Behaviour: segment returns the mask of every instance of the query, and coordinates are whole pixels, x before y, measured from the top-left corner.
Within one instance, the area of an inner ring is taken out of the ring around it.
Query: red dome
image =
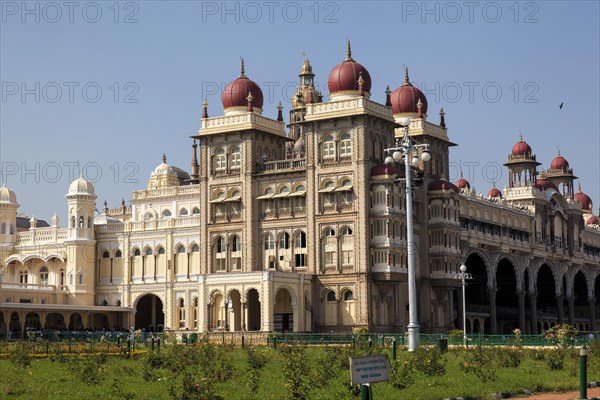
[[[403,85],[393,91],[390,98],[393,114],[410,113],[418,113],[418,102],[421,101],[421,114],[427,114],[428,103],[424,94],[410,83],[408,76],[408,70],[406,67],[404,81]]]
[[[502,198],[502,194],[500,190],[498,188],[494,187],[488,192],[488,197],[495,198],[500,197],[498,198]]]
[[[561,155],[557,155],[552,161],[549,167],[553,170],[565,170],[569,168],[569,164],[567,160],[563,157]]]
[[[456,182],[456,186],[460,189],[470,189],[470,183],[463,177],[462,177]]]
[[[515,156],[519,155],[521,156],[525,155],[529,155],[533,152],[532,151],[531,147],[524,141],[523,142],[522,138],[513,146],[512,151],[512,155]]]
[[[537,179],[535,186],[537,188],[542,191],[544,191],[547,189],[551,188],[559,192],[558,188],[554,183],[549,180],[545,178],[539,178],[541,179]]]
[[[363,80],[363,84],[362,88],[364,92],[370,92],[371,88],[371,78],[367,69],[359,63],[353,60],[351,56],[350,44],[348,41],[347,48],[347,57],[343,62],[335,66],[330,73],[328,80],[328,86],[330,94],[343,91],[359,91],[359,86],[358,81],[361,76]]]
[[[372,168],[371,172],[371,176],[392,175],[399,175],[403,172],[402,171],[401,169],[393,166],[388,166],[384,164],[383,165],[379,165]]]
[[[574,194],[573,198],[574,200],[579,202],[581,205],[583,211],[588,211],[592,209],[593,204],[591,198],[587,195],[581,191],[581,187],[579,187],[578,192]]]
[[[430,183],[428,187],[428,191],[441,191],[439,190],[446,191],[451,190],[455,192],[455,193],[459,193],[459,188],[450,182],[443,179],[439,179],[441,180],[435,181]]]
[[[600,223],[597,217],[593,215],[586,221],[586,225],[596,225],[600,224]]]
[[[224,109],[232,107],[247,107],[248,103],[247,97],[249,92],[252,94],[252,106],[256,108],[262,109],[263,103],[263,96],[262,91],[258,85],[253,81],[247,78],[245,74],[243,61],[242,59],[241,73],[238,78],[228,84],[222,94],[222,102]]]

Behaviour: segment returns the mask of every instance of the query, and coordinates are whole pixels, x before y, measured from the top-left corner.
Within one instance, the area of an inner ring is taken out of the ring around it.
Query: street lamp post
[[[456,276],[461,279],[462,285],[462,305],[463,327],[463,343],[466,347],[467,343],[466,319],[466,293],[465,289],[466,285],[466,279],[471,279],[471,275],[466,272],[467,268],[463,263],[460,267],[460,273]]]
[[[405,172],[405,182],[407,226],[407,245],[408,269],[409,322],[407,327],[408,333],[408,351],[414,351],[418,348],[419,342],[419,325],[417,315],[416,272],[414,259],[415,249],[413,230],[412,178],[412,172],[411,165],[417,166],[419,162],[419,158],[416,150],[420,147],[424,148],[421,154],[421,160],[427,163],[431,158],[427,144],[417,144],[413,142],[409,135],[409,131],[410,117],[405,117],[400,120],[400,124],[404,129],[404,137],[396,139],[396,147],[385,150],[388,155],[385,160],[385,165],[391,165],[397,162],[404,160]]]

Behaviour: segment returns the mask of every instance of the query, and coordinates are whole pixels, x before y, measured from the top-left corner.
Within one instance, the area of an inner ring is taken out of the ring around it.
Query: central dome
[[[371,78],[367,69],[352,58],[351,53],[350,43],[348,40],[347,45],[347,52],[346,59],[341,63],[335,66],[330,73],[328,80],[328,86],[331,100],[343,96],[349,96],[354,97],[359,95],[359,81],[362,77],[362,87],[365,97],[369,97],[371,88]]]
[[[391,102],[392,111],[394,115],[401,114],[408,114],[416,117],[418,114],[419,100],[421,104],[421,115],[427,115],[428,104],[426,96],[417,88],[410,83],[408,73],[408,68],[405,67],[404,81],[402,85],[393,91],[390,98]]]
[[[531,155],[532,151],[531,147],[520,137],[519,141],[513,146],[512,151],[512,155],[515,156],[520,156]]]
[[[251,94],[251,104],[253,109],[258,113],[262,113],[263,101],[263,96],[262,91],[258,85],[253,81],[247,78],[245,74],[244,62],[242,58],[241,63],[241,72],[239,77],[228,84],[222,94],[222,102],[225,114],[226,116],[232,112],[244,112],[248,111],[248,95]]]
[[[567,160],[562,156],[561,157],[560,152],[558,152],[557,156],[553,159],[549,167],[553,170],[566,170],[569,168],[569,164]]]

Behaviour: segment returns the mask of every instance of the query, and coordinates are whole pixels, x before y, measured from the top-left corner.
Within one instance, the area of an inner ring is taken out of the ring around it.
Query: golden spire
[[[557,148],[557,156],[560,156],[561,155],[560,151],[560,147],[558,145]]]
[[[404,80],[403,85],[410,85],[408,70],[408,68],[405,64]]]
[[[522,133],[520,128],[519,130],[519,141],[523,141],[523,138]]]

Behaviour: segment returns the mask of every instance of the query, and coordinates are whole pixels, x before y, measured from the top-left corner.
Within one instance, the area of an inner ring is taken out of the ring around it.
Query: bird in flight
[[[563,110],[562,109],[564,104],[564,102],[561,102],[560,106],[559,104],[559,109]]]

